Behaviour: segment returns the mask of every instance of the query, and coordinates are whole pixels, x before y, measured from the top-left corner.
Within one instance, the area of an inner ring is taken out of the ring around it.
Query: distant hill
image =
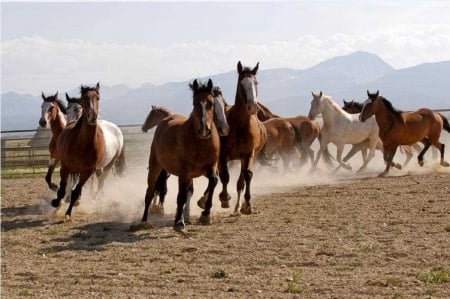
[[[447,96],[446,90],[450,84],[450,61],[427,63],[404,69],[396,70],[376,55],[359,51],[348,55],[335,57],[324,61],[310,68],[301,70],[282,68],[264,70],[264,62],[261,62],[258,76],[259,100],[264,103],[277,114],[288,116],[308,113],[311,99],[311,91],[321,91],[332,96],[341,105],[343,99],[354,99],[360,101],[367,99],[366,90],[378,91],[401,110],[412,110],[420,107],[441,108],[450,108],[450,100]],[[101,117],[119,124],[142,124],[152,105],[164,106],[177,113],[188,114],[192,109],[192,96],[188,86],[188,81],[155,85],[147,83],[138,88],[130,88],[124,85],[106,86],[101,84]],[[17,129],[35,129],[40,116],[40,96],[35,97],[13,93],[2,94],[1,102],[2,130]],[[237,74],[234,65],[231,72],[202,77],[202,80],[212,79],[214,83],[222,88],[225,98],[231,105],[234,101],[237,81]],[[72,97],[79,94],[78,88],[68,92]],[[64,93],[60,90],[60,98],[64,100]]]

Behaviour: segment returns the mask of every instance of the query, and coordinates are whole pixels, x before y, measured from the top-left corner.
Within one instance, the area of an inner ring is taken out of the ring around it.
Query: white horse
[[[313,120],[317,115],[322,114],[323,120],[323,126],[321,130],[320,148],[315,160],[314,167],[317,167],[318,162],[323,152],[329,143],[334,143],[337,148],[337,154],[336,159],[340,166],[350,170],[351,166],[342,162],[342,154],[345,144],[358,144],[362,142],[368,142],[369,153],[358,172],[365,170],[368,164],[375,154],[375,149],[379,140],[379,129],[377,124],[375,118],[370,118],[364,123],[359,122],[359,114],[350,114],[344,111],[338,104],[334,102],[330,96],[323,95],[321,92],[317,95],[312,92],[313,99],[311,102],[311,106],[308,117]]]

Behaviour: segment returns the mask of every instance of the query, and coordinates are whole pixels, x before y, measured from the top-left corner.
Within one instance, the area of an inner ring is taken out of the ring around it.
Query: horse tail
[[[448,119],[440,113],[438,113],[442,119],[443,123],[443,127],[446,131],[450,133],[450,124]]]
[[[300,129],[295,126],[292,126],[295,134],[295,138],[294,139],[298,149],[302,154],[304,151],[302,144],[303,139],[301,134]]]
[[[125,148],[125,144],[123,144],[121,151],[114,163],[115,174],[122,176],[125,171],[126,167]]]

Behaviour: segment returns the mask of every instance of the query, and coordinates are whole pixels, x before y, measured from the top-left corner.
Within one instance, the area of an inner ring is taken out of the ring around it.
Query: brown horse
[[[265,157],[271,157],[275,152],[279,154],[283,163],[284,171],[287,171],[290,163],[296,152],[296,148],[300,149],[302,140],[301,136],[295,127],[289,122],[282,118],[272,118],[262,122],[267,132],[267,141],[262,150],[258,156],[258,160],[265,164]],[[264,158],[260,156],[264,154]]]
[[[66,212],[66,217],[70,217],[72,209],[75,203],[81,195],[82,187],[95,171],[102,160],[105,153],[105,140],[103,136],[103,132],[97,122],[97,118],[99,109],[99,82],[95,87],[89,87],[81,86],[81,93],[82,115],[78,122],[73,122],[62,131],[58,139],[57,148],[61,161],[61,166],[60,173],[61,179],[59,188],[56,199],[52,200],[52,207],[59,207],[61,199],[65,197],[68,176],[79,173],[79,180],[75,188],[72,192],[69,206]]]
[[[234,104],[229,110],[227,118],[230,129],[228,136],[221,137],[219,167],[220,179],[222,183],[222,190],[219,196],[223,208],[228,208],[230,199],[227,189],[230,177],[229,178],[228,162],[234,160],[241,160],[241,169],[239,178],[237,182],[237,190],[238,196],[235,208],[236,213],[239,208],[241,194],[245,186],[245,201],[239,211],[244,214],[251,214],[252,210],[250,202],[251,199],[250,186],[253,174],[252,169],[255,157],[262,148],[266,141],[267,137],[266,129],[256,116],[257,110],[257,85],[256,74],[258,70],[259,63],[252,69],[242,66],[240,60],[237,65],[238,78],[236,95]]]
[[[208,194],[204,210],[199,221],[204,224],[210,224],[210,210],[212,206],[212,198],[215,187],[218,181],[217,172],[220,144],[219,135],[213,121],[214,111],[214,100],[212,94],[213,84],[211,78],[206,85],[200,84],[195,80],[190,86],[193,92],[193,110],[189,118],[180,116],[164,118],[158,125],[152,142],[149,160],[149,167],[147,181],[148,185],[145,198],[145,205],[142,220],[143,224],[147,224],[148,210],[154,197],[156,183],[162,170],[178,176],[179,190],[177,198],[177,208],[175,218],[174,229],[182,232],[185,228],[183,211],[186,212],[187,203],[192,195],[193,185],[193,179],[202,175],[206,176],[209,181],[207,190]]]
[[[281,118],[280,116],[271,112],[268,107],[259,102],[257,104],[257,116],[259,120],[263,122],[270,119],[275,118]]]
[[[393,162],[392,166],[398,169],[406,166],[409,162],[413,156],[413,149],[420,153],[422,148],[416,143],[410,146],[404,145],[399,147],[400,151],[406,155],[406,158],[402,167],[400,164]],[[353,100],[351,101],[347,101],[343,100],[344,104],[345,105],[341,108],[345,111],[352,114],[356,114],[361,113],[363,107],[363,103],[360,103]],[[364,159],[365,156],[367,156],[367,150],[368,146],[367,142],[364,142],[360,144],[353,145],[351,149],[344,158],[343,161],[346,162],[355,154],[359,151],[361,151]],[[383,152],[383,146],[381,140],[375,148]]]
[[[359,119],[363,122],[374,114],[378,124],[380,137],[383,143],[384,151],[384,159],[386,162],[386,169],[379,176],[387,175],[397,148],[400,145],[410,145],[419,141],[423,142],[425,146],[418,156],[419,165],[423,166],[423,156],[430,146],[433,145],[438,148],[441,154],[441,159],[440,164],[445,167],[449,167],[449,163],[444,160],[445,146],[439,140],[442,128],[450,132],[450,125],[447,119],[443,116],[429,109],[423,108],[416,111],[407,113],[395,109],[389,101],[383,97],[379,96],[379,92],[372,94],[367,91],[368,99],[364,105]]]
[[[54,95],[46,97],[42,91],[42,96],[43,102],[41,106],[42,111],[41,113],[41,117],[39,121],[39,125],[43,128],[47,127],[47,124],[50,124],[52,135],[48,146],[50,154],[50,157],[48,165],[48,170],[45,179],[47,183],[49,188],[56,192],[58,190],[58,186],[51,181],[52,175],[57,164],[60,159],[57,150],[57,141],[60,134],[66,125],[66,115],[67,111],[65,106],[63,102],[58,99],[58,92]]]

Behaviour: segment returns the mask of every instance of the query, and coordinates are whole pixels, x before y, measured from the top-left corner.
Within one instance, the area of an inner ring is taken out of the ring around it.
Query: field
[[[257,212],[249,216],[231,216],[232,210],[222,210],[216,196],[214,200],[213,224],[209,226],[190,225],[186,234],[175,233],[172,228],[176,186],[176,180],[171,177],[165,219],[151,218],[156,229],[134,232],[129,232],[130,224],[140,222],[145,190],[145,162],[136,168],[130,167],[125,178],[111,178],[99,200],[92,200],[89,191],[84,192],[80,206],[74,208],[72,222],[61,222],[63,210],[55,216],[49,202],[55,195],[46,187],[43,177],[2,179],[2,298],[293,298],[450,298],[450,170],[439,167],[436,162],[429,162],[423,170],[413,165],[402,171],[393,171],[389,178],[376,178],[383,166],[375,164],[362,176],[343,170],[333,175],[323,168],[312,176],[306,170],[282,176],[277,172],[255,169],[253,206]],[[206,184],[206,179],[199,179],[195,184],[196,200]],[[234,189],[235,181],[231,181],[230,189]],[[197,217],[200,210],[193,209]]]

